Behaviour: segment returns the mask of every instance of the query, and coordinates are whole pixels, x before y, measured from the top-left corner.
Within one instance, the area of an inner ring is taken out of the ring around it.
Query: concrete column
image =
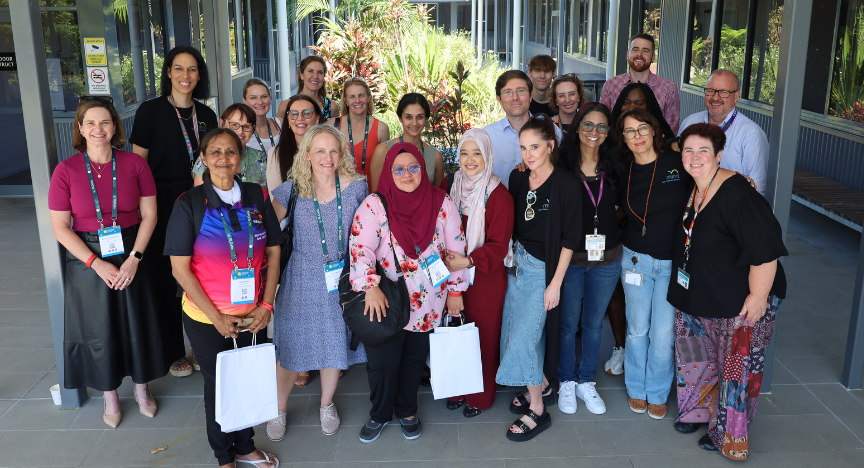
[[[477,46],[477,3],[480,0],[471,0],[471,38],[472,48]]]
[[[286,0],[276,0],[277,14],[277,29],[279,52],[278,62],[279,66],[280,89],[279,102],[286,100],[291,96],[291,78],[290,55],[290,50],[288,42],[288,28]],[[273,105],[278,107],[278,102]]]
[[[477,0],[478,13],[477,17],[478,23],[477,52],[478,62],[481,62],[484,54],[485,36],[486,31],[485,26],[486,6],[484,0]]]
[[[512,60],[511,69],[521,69],[522,53],[523,46],[521,33],[522,29],[523,0],[513,0],[513,21]]]
[[[129,30],[133,68],[133,74],[136,91],[136,101],[140,102],[146,99],[146,84],[144,72],[143,52],[143,48],[140,23],[140,14],[138,8],[138,0],[128,0],[127,5],[127,21]]]
[[[217,115],[220,113],[218,111],[223,102],[218,99],[219,90],[218,67],[218,55],[215,10],[215,2],[220,0],[201,0],[201,10],[204,26],[204,49],[206,53],[205,58],[209,70],[211,97],[217,97],[216,107]],[[227,20],[224,24],[227,30]],[[229,59],[229,69],[230,67],[230,57]],[[211,95],[215,92],[216,96]]]
[[[191,0],[189,5],[190,9],[190,14],[192,26],[192,37],[191,46],[201,51],[202,50],[201,43],[201,31],[200,20],[201,12],[198,0]]]
[[[618,36],[619,0],[609,0],[608,27],[608,32],[607,36],[608,42],[606,60],[606,79],[608,80],[616,75],[615,70],[617,50],[618,50]]]
[[[458,28],[458,12],[460,5],[459,3],[450,3],[450,32],[455,32]]]
[[[228,26],[229,22],[228,5],[227,0],[215,0],[216,40],[216,46],[214,50],[217,55],[218,94],[219,100],[217,115],[226,107],[234,102],[231,76],[232,72],[230,58],[230,44]],[[238,66],[240,61],[238,56]]]

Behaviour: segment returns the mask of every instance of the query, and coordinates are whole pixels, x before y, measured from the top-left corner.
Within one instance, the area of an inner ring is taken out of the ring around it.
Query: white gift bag
[[[253,335],[253,344],[249,347],[237,348],[236,338],[234,342],[235,349],[218,353],[216,364],[216,386],[215,419],[221,426],[222,432],[227,433],[251,427],[278,418],[275,348],[273,344],[256,344],[256,335]]]
[[[434,333],[429,335],[430,347],[429,363],[431,371],[431,383],[434,399],[439,399],[471,394],[484,391],[479,338],[479,330],[472,322],[456,327],[436,327]]]

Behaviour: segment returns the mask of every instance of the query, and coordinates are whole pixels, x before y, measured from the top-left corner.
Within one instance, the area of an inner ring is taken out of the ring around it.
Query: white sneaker
[[[621,375],[624,371],[624,367],[625,351],[623,347],[613,347],[613,353],[610,359],[606,362],[604,367],[606,372],[611,375]]]
[[[587,382],[585,383],[577,383],[575,386],[575,395],[584,401],[587,409],[594,414],[604,414],[606,411],[606,407],[604,402],[595,389],[596,382]]]
[[[557,405],[561,412],[568,414],[575,414],[577,410],[577,403],[575,391],[576,386],[576,382],[572,381],[565,381],[560,386],[558,394],[559,394]]]

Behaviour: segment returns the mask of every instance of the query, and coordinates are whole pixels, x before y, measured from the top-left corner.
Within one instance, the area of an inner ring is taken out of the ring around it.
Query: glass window
[[[127,0],[126,4],[115,4],[115,16],[119,50],[124,105],[130,105],[157,96],[161,90],[160,75],[167,46],[162,25],[163,13],[162,2],[154,0]]]
[[[652,65],[652,71],[656,73],[656,65],[659,61],[660,46],[659,42],[660,32],[661,0],[644,0],[642,11],[642,23],[641,31],[650,35],[654,38],[656,47],[655,52],[656,57]]]
[[[608,18],[609,0],[572,0],[566,3],[566,9],[565,52],[570,54],[587,56],[602,62],[606,61],[606,55],[608,31]]]
[[[829,114],[837,117],[858,122],[864,122],[864,42],[860,38],[864,37],[864,3],[860,0],[842,0],[837,33],[835,55],[831,88],[831,95],[829,107]]]
[[[784,0],[759,0],[757,7],[754,28],[754,44],[750,60],[750,76],[746,95],[748,99],[773,105],[776,88],[783,9]]]
[[[73,111],[77,108],[79,95],[86,94],[77,12],[73,10],[52,10],[41,12],[41,16],[45,46],[50,95],[52,109],[60,111]]]
[[[692,29],[690,53],[690,68],[688,76],[688,82],[698,86],[704,86],[710,73],[711,67],[711,57],[713,42],[713,36],[710,22],[712,14],[712,0],[696,0],[693,2],[692,15]]]
[[[237,30],[243,26],[237,21],[236,17],[235,0],[229,0],[228,4],[229,26],[229,36],[230,48],[231,64],[232,68],[238,68],[238,59],[237,54],[238,44],[241,40],[241,31]]]
[[[743,76],[745,56],[746,58],[745,48],[747,36],[747,28],[749,5],[749,0],[723,0],[722,26],[720,40],[718,68],[724,68],[732,71],[740,77]]]

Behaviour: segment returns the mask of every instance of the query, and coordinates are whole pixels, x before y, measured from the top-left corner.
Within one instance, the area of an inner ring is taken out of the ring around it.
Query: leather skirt
[[[145,383],[166,375],[172,363],[185,355],[184,343],[171,337],[182,328],[182,316],[173,312],[169,304],[164,304],[166,298],[174,295],[159,294],[153,266],[157,256],[161,257],[161,252],[152,252],[148,249],[139,264],[134,279],[125,290],[112,290],[96,272],[67,251],[65,255],[64,291],[65,297],[64,360],[64,387],[69,388],[89,387],[101,391],[110,391],[119,387],[124,377],[131,376],[134,383]],[[133,248],[138,229],[137,225],[122,229],[123,244],[126,253],[101,259],[119,268]],[[97,233],[76,232],[94,254],[102,256]]]

